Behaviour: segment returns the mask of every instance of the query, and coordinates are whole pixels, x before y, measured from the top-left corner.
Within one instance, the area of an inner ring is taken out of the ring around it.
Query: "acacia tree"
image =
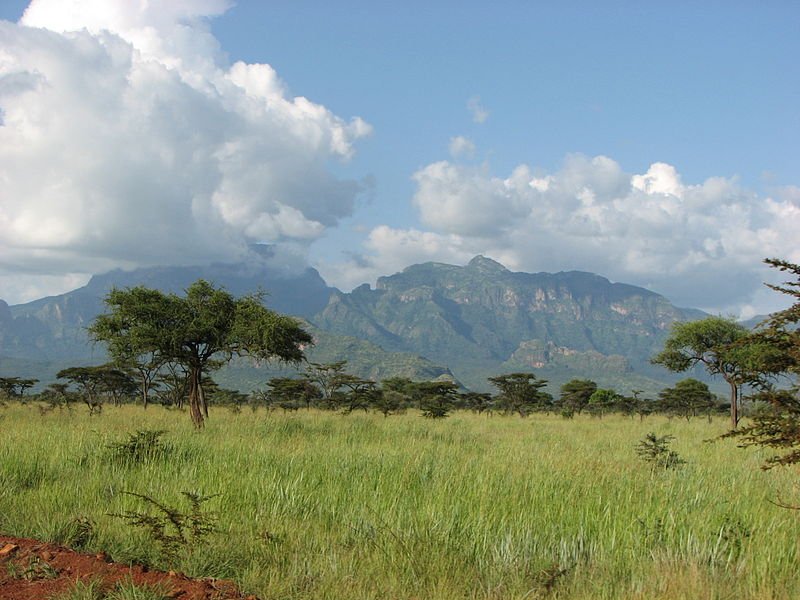
[[[0,380],[0,391],[4,392],[9,397],[19,397],[24,396],[25,390],[33,386],[38,383],[38,379],[24,379],[17,377],[2,377]]]
[[[343,385],[343,380],[350,376],[344,372],[347,362],[343,360],[331,363],[308,363],[304,375],[307,380],[316,386],[321,390],[322,397],[322,401],[331,405],[335,404],[335,397],[337,392]]]
[[[662,409],[670,413],[689,419],[701,412],[709,413],[715,404],[713,395],[706,384],[693,378],[688,378],[677,382],[673,388],[666,388],[659,393],[659,398]]]
[[[141,286],[123,290],[113,289],[106,298],[106,305],[113,308],[114,319],[108,315],[98,318],[90,328],[90,334],[96,340],[104,340],[107,344],[109,354],[118,365],[136,372],[138,377],[141,398],[145,409],[149,403],[150,392],[161,369],[167,361],[162,347],[151,342],[158,334],[157,328],[166,321],[164,311],[164,295],[159,291]],[[125,323],[136,315],[150,313],[154,316],[161,315],[161,319],[153,318],[148,322],[140,320],[136,327],[129,327],[125,335],[117,335],[117,331],[125,328]]]
[[[741,343],[749,334],[747,329],[733,320],[720,317],[713,316],[696,321],[675,323],[662,351],[651,359],[652,364],[659,364],[674,372],[683,372],[701,363],[709,374],[721,376],[730,387],[730,411],[732,428],[736,429],[739,419],[739,390],[741,385],[747,381],[750,370],[746,365],[748,352],[747,347]]]
[[[104,387],[104,381],[110,368],[107,364],[102,366],[76,367],[70,367],[59,371],[56,375],[58,379],[65,379],[77,387],[82,399],[89,409],[89,414],[92,415],[99,413],[102,409],[102,403],[100,395]]]
[[[602,418],[606,411],[613,409],[623,397],[613,389],[598,388],[590,396],[586,407],[594,414]]]
[[[586,407],[592,395],[597,389],[597,384],[593,381],[586,379],[573,379],[561,386],[560,403],[564,409],[569,412],[576,412],[580,414],[582,410]]]
[[[435,419],[447,417],[449,413],[455,406],[458,393],[458,385],[450,381],[430,381],[414,383],[414,387],[413,396],[418,399],[418,404],[423,416],[427,418],[431,418]]]
[[[535,410],[552,406],[552,395],[541,390],[548,382],[545,380],[541,380],[531,373],[512,373],[488,378],[489,382],[499,389],[498,403],[507,413],[516,412],[522,417],[526,417]]]
[[[203,386],[203,376],[236,356],[248,356],[262,360],[275,359],[296,363],[304,358],[303,348],[313,343],[311,336],[292,318],[275,313],[262,305],[262,294],[252,294],[236,299],[227,291],[201,279],[189,286],[183,297],[140,286],[123,290],[114,288],[104,300],[110,312],[98,316],[88,331],[94,340],[106,342],[113,356],[115,348],[131,348],[139,354],[156,353],[165,359],[182,365],[188,373],[190,415],[196,427],[201,428],[209,413]]]
[[[311,405],[323,396],[318,387],[305,378],[276,377],[271,379],[267,384],[269,389],[266,394],[266,398],[270,405],[276,405],[288,410],[295,404],[299,408],[299,402],[305,403],[306,408],[310,409]]]
[[[167,361],[162,366],[151,388],[156,390],[157,397],[162,404],[176,407],[182,410],[189,389],[188,380],[188,372],[184,366],[174,362]]]
[[[743,441],[743,445],[757,445],[775,448],[786,453],[769,459],[763,468],[800,463],[800,387],[797,380],[800,375],[800,281],[800,265],[777,259],[766,259],[766,264],[793,275],[795,280],[786,282],[779,286],[767,284],[770,288],[794,298],[794,304],[786,309],[772,314],[753,336],[754,343],[771,351],[758,353],[761,358],[760,369],[765,374],[790,376],[792,386],[788,389],[776,389],[770,385],[764,385],[754,399],[765,402],[763,408],[756,413],[751,424],[729,434],[739,436]],[[790,508],[800,509],[797,505]]]
[[[376,382],[366,379],[362,379],[353,375],[346,374],[341,377],[340,382],[341,387],[346,390],[341,396],[342,411],[347,414],[359,409],[366,412],[379,396],[379,392]]]

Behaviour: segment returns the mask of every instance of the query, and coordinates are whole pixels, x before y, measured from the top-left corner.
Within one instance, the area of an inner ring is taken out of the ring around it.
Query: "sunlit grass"
[[[182,557],[176,568],[194,575],[232,578],[263,599],[437,598],[800,598],[797,513],[774,506],[769,500],[797,497],[795,469],[759,470],[765,452],[737,449],[732,441],[704,442],[726,431],[726,419],[682,421],[653,416],[647,419],[535,416],[528,419],[458,413],[446,420],[430,421],[413,412],[388,418],[370,414],[340,415],[314,411],[291,414],[214,411],[204,432],[195,433],[187,415],[154,407],[109,408],[97,418],[82,412],[40,415],[36,408],[13,405],[0,410],[0,532],[64,542],[75,536],[76,518],[91,520],[93,534],[82,541],[89,551],[107,551],[114,559],[166,566],[147,534],[108,514],[146,508],[123,491],[137,492],[180,507],[182,490],[221,495],[207,504],[219,514],[218,531]],[[140,429],[164,429],[172,451],[167,457],[139,465],[110,460],[107,446]],[[638,458],[633,448],[648,431],[676,436],[672,446],[688,463],[678,469],[654,470]]]

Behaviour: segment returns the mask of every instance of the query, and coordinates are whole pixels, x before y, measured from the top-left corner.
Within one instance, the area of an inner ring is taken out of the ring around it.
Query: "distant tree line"
[[[220,387],[208,374],[202,378],[206,403],[238,412],[247,407],[291,412],[312,409],[332,411],[349,414],[355,411],[374,411],[388,416],[415,409],[428,418],[445,418],[458,409],[488,415],[499,414],[526,417],[535,413],[559,414],[570,419],[577,414],[588,414],[599,418],[610,413],[643,417],[656,413],[688,418],[726,412],[728,406],[715,397],[704,383],[689,378],[662,391],[657,399],[643,398],[638,390],[626,396],[610,389],[599,388],[595,382],[587,379],[573,379],[562,386],[558,398],[543,390],[548,382],[529,372],[510,373],[487,378],[496,390],[495,394],[466,391],[450,380],[418,381],[403,377],[391,377],[378,382],[348,373],[346,360],[330,363],[306,363],[302,373],[293,377],[275,377],[268,381],[265,388],[249,394]],[[24,388],[17,377],[0,379],[0,388],[7,398],[26,400],[37,399],[50,404],[54,408],[68,408],[77,403],[85,404],[91,414],[100,413],[105,404],[118,406],[124,403],[155,404],[178,409],[186,408],[191,384],[189,371],[173,363],[162,364],[154,375],[147,377],[147,395],[142,394],[143,380],[136,369],[109,362],[105,365],[67,368],[58,373],[59,382],[50,385],[37,395],[24,395],[23,391],[35,384],[37,380],[24,380]]]

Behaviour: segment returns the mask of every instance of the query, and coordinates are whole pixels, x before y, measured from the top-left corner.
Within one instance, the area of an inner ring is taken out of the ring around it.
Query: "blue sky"
[[[106,27],[136,48],[142,39],[129,32],[155,18],[162,33],[177,23],[192,23],[203,48],[193,46],[191,28],[174,55],[207,52],[221,72],[237,62],[271,65],[289,100],[301,95],[346,124],[359,117],[369,128],[339,132],[337,123],[319,125],[330,135],[344,135],[348,149],[329,150],[291,137],[284,154],[293,158],[277,193],[269,176],[247,187],[221,183],[209,193],[221,194],[227,242],[266,241],[287,246],[286,262],[310,261],[334,284],[347,288],[421,260],[458,262],[483,252],[518,270],[592,270],[617,280],[651,287],[683,305],[748,314],[774,309],[780,301],[760,286],[770,275],[758,261],[770,254],[800,262],[800,250],[791,236],[800,222],[800,145],[800,6],[792,2],[640,2],[490,3],[468,2],[339,3],[241,0],[224,12],[220,0],[166,2],[179,15],[166,24],[156,15],[125,15],[104,23],[92,1],[75,2],[71,16],[57,0],[37,0],[41,12],[27,24],[69,36],[84,20],[93,36]],[[160,254],[137,255],[135,241],[114,248],[113,222],[106,240],[87,242],[85,230],[76,232],[68,248],[21,230],[4,244],[14,258],[0,267],[0,297],[19,301],[72,284],[96,269],[157,263]],[[112,209],[120,214],[137,201],[119,177],[104,178],[119,165],[109,164],[69,191],[80,207],[88,206],[82,195],[98,177],[118,197]],[[284,172],[279,141],[266,148],[251,140],[254,149],[221,168],[242,173],[265,168]],[[234,250],[205,253],[186,242],[186,252],[153,239],[148,246],[182,262],[222,259]],[[4,73],[35,72],[37,56],[12,54]],[[0,18],[16,23],[28,3],[4,0]],[[185,113],[187,130],[206,127],[209,112]],[[5,199],[8,222],[20,223],[22,199]],[[11,48],[23,38],[7,31],[0,43]],[[39,211],[47,208],[47,189],[36,190]],[[285,139],[272,118],[265,134]],[[247,195],[260,195],[266,200],[242,207]],[[151,55],[172,69],[161,47]],[[308,194],[308,201],[278,200],[292,194]],[[93,147],[81,144],[74,151],[91,157]],[[184,188],[171,182],[170,193],[180,194]],[[214,38],[222,54],[207,50]],[[306,170],[309,181],[291,181]],[[73,261],[52,258],[59,250]],[[118,142],[131,144],[128,130]],[[101,143],[113,149],[113,135]],[[57,173],[48,189],[59,188]]]

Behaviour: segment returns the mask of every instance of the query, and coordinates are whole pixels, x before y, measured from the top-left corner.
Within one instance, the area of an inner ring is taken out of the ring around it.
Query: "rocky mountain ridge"
[[[573,370],[602,379],[604,370],[614,374],[613,378],[660,377],[666,375],[649,364],[649,358],[661,348],[673,322],[703,317],[702,311],[677,308],[659,294],[635,286],[614,283],[598,275],[584,272],[532,273],[513,272],[493,260],[478,255],[465,267],[436,263],[414,264],[398,274],[379,278],[374,289],[362,285],[348,294],[334,291],[327,306],[311,320],[325,330],[367,339],[387,349],[418,353],[438,363],[448,365],[460,381],[480,390],[487,374],[522,368],[549,371]]]
[[[311,354],[314,361],[350,360],[354,374],[379,378],[395,374],[421,378],[452,376],[476,391],[489,389],[485,377],[515,370],[532,370],[556,385],[574,377],[591,377],[603,385],[656,390],[675,378],[648,363],[650,357],[661,348],[673,322],[703,317],[702,311],[675,307],[663,296],[642,288],[612,281],[588,272],[533,273],[513,272],[494,260],[479,255],[464,266],[434,263],[412,265],[399,273],[379,278],[374,288],[365,284],[348,293],[329,287],[314,269],[292,273],[282,272],[270,263],[268,249],[260,249],[258,257],[241,263],[200,267],[163,267],[113,272],[93,277],[86,286],[62,295],[11,307],[0,301],[0,373],[27,360],[40,366],[100,362],[104,353],[87,342],[85,327],[104,309],[103,298],[111,286],[124,287],[141,284],[176,293],[201,276],[239,295],[261,288],[267,291],[266,303],[273,309],[305,319],[320,341]],[[251,372],[238,378],[249,382],[242,389],[249,388],[260,375]]]

